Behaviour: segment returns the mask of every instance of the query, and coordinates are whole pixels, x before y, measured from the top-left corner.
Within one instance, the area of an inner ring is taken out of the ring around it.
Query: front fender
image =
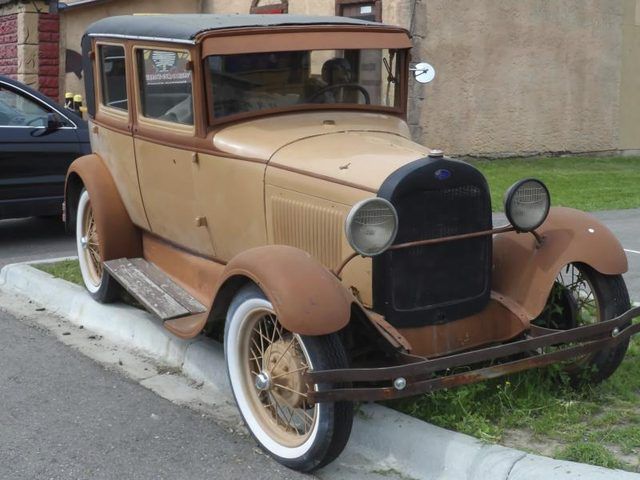
[[[609,275],[622,274],[628,270],[627,259],[621,244],[609,229],[593,216],[581,211],[569,208],[555,207],[550,210],[548,218],[537,231],[544,239],[540,247],[532,234],[511,232],[495,235],[493,241],[494,268],[493,273],[493,290],[519,305],[526,317],[530,320],[535,318],[542,312],[555,279],[562,267],[570,263],[585,263],[601,273]]]
[[[272,304],[281,323],[288,331],[304,335],[322,335],[337,332],[349,323],[353,299],[351,295],[335,276],[309,254],[297,248],[281,245],[272,245],[249,249],[239,254],[228,263],[219,282],[212,310],[219,310],[219,302],[229,301],[229,296],[227,286],[236,285],[244,279],[251,280],[259,286]]]
[[[140,232],[132,222],[121,199],[111,174],[100,157],[94,153],[79,158],[72,162],[68,170],[65,185],[65,218],[67,225],[74,225],[75,219],[76,205],[83,186],[88,191],[100,241],[100,253],[103,261],[125,257],[133,258],[142,256],[142,246]]]

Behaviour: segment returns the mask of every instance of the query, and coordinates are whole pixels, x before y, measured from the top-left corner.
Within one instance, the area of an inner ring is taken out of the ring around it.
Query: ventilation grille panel
[[[309,253],[327,267],[334,268],[338,266],[341,261],[341,248],[344,217],[342,212],[335,208],[320,206],[301,201],[279,197],[272,197],[273,241],[276,244],[290,245],[301,249]]]

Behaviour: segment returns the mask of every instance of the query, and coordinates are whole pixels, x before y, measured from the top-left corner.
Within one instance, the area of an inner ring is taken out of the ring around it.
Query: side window
[[[192,74],[188,64],[189,60],[189,52],[184,52],[153,49],[139,49],[136,51],[141,107],[142,115],[148,118],[158,119],[186,125],[193,125]]]
[[[47,124],[47,116],[50,111],[42,105],[1,85],[0,86],[0,126],[5,127],[45,127]]]
[[[106,106],[126,111],[128,110],[128,102],[126,86],[125,65],[125,55],[123,46],[105,45],[99,46],[99,54],[101,73],[101,83],[102,103]]]

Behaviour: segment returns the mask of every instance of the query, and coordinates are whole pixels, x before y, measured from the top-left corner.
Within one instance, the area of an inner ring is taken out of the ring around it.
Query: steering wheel
[[[309,96],[305,99],[305,103],[312,103],[318,97],[329,91],[343,89],[353,89],[357,90],[361,92],[365,100],[365,104],[370,104],[370,96],[368,92],[365,88],[358,84],[354,83],[342,83],[340,84],[328,85],[322,88]]]

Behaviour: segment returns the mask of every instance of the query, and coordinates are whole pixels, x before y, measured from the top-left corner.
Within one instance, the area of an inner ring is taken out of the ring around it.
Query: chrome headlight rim
[[[503,202],[505,214],[510,224],[514,227],[517,232],[523,232],[525,233],[534,231],[540,227],[547,219],[551,205],[551,199],[549,190],[545,183],[536,178],[530,177],[519,180],[510,186],[505,193]],[[530,182],[534,182],[541,186],[545,193],[547,199],[544,213],[539,221],[532,227],[523,228],[517,224],[512,214],[511,205],[514,196],[523,185]]]
[[[360,201],[353,205],[345,220],[345,233],[348,243],[355,252],[364,257],[375,257],[385,252],[394,242],[398,232],[399,223],[396,209],[390,201],[380,197],[372,197]],[[357,245],[353,237],[351,226],[356,216],[361,209],[371,203],[379,203],[388,208],[393,215],[394,219],[394,227],[390,236],[383,246],[374,253],[365,251]]]

